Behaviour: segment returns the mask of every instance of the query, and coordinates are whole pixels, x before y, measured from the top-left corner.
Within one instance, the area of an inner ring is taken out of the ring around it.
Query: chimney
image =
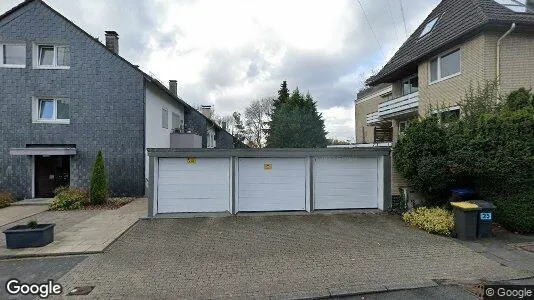
[[[116,54],[118,55],[119,53],[119,36],[117,32],[115,31],[105,31],[106,45],[106,47]]]
[[[221,125],[223,126],[221,126],[223,130],[227,130],[227,122],[225,121],[223,121]]]
[[[211,119],[213,111],[212,110],[212,106],[210,105],[202,105],[201,108],[201,113],[208,118]]]
[[[169,89],[174,96],[177,96],[177,81],[175,80],[169,80]]]

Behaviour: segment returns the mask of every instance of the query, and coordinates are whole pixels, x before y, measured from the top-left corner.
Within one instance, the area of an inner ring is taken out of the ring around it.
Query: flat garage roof
[[[372,147],[368,148],[277,148],[227,149],[197,148],[192,149],[176,148],[147,148],[148,156],[153,157],[229,157],[233,156],[240,157],[302,157],[308,156],[323,157],[349,157],[353,156],[360,157],[371,157],[388,156],[391,150],[391,147]]]

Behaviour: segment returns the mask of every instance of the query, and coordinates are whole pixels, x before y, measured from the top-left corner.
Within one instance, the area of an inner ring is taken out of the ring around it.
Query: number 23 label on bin
[[[492,220],[492,213],[490,212],[484,212],[486,213],[481,213],[480,215],[480,219],[483,220]]]

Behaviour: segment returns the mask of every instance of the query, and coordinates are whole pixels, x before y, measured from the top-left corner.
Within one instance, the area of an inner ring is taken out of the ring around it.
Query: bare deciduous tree
[[[272,98],[264,98],[262,99],[253,101],[245,110],[245,124],[246,128],[247,138],[254,146],[260,148],[264,147],[265,143],[265,128],[266,130],[272,108],[273,100]]]

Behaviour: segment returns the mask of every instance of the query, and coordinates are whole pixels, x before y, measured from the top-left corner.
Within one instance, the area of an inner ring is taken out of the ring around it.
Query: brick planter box
[[[41,247],[46,245],[50,243],[54,240],[54,228],[55,224],[38,224],[36,228],[31,228],[27,225],[18,225],[10,228],[4,231],[6,238],[6,245],[8,249],[24,248],[33,247]]]

